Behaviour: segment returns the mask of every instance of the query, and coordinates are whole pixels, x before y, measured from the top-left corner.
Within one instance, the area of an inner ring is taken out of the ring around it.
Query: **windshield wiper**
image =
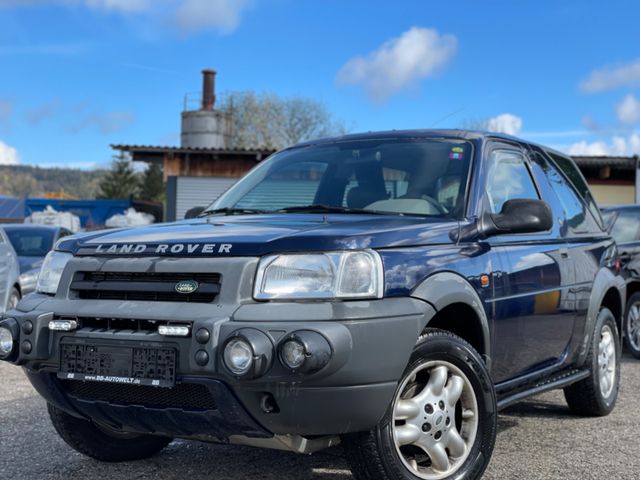
[[[223,215],[231,215],[254,214],[262,214],[267,212],[259,209],[245,208],[225,207],[216,209],[204,211],[200,216],[204,217],[205,216],[220,214]]]
[[[294,212],[303,213],[346,213],[369,214],[388,214],[388,213],[372,210],[359,209],[339,206],[335,206],[320,204],[310,204],[312,205],[286,207],[278,210],[274,213],[296,213]]]

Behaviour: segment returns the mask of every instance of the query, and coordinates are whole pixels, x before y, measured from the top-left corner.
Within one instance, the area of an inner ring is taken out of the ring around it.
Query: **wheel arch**
[[[469,342],[480,354],[484,359],[488,369],[491,365],[491,337],[488,319],[482,301],[473,286],[461,275],[451,272],[440,272],[432,275],[421,282],[413,291],[411,296],[429,303],[434,307],[435,313],[426,323],[425,328],[437,328],[449,331]]]
[[[593,283],[591,296],[589,302],[585,327],[585,335],[579,351],[577,366],[582,366],[586,360],[593,335],[594,326],[601,308],[605,307],[611,310],[616,320],[616,324],[618,328],[618,335],[622,340],[622,324],[626,300],[626,287],[622,278],[613,274],[608,268],[602,268],[598,272]]]

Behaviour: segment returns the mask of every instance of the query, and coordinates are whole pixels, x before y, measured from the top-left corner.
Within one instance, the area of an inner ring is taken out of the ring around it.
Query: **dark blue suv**
[[[103,461],[140,459],[156,453],[176,437],[286,449],[308,453],[342,442],[357,479],[476,479],[486,470],[494,445],[498,410],[530,395],[561,387],[571,409],[580,415],[605,416],[614,408],[619,386],[620,328],[625,296],[616,247],[609,236],[583,177],[568,156],[512,137],[456,130],[369,133],[307,142],[279,152],[257,166],[196,219],[136,229],[95,232],[62,240],[44,262],[36,293],[27,297],[0,322],[0,357],[25,367],[28,378],[48,403],[53,424],[62,438],[76,450]]]

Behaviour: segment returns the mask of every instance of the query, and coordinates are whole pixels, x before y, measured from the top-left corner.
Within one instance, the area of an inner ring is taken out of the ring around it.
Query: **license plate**
[[[175,385],[176,355],[175,348],[151,348],[112,346],[106,345],[68,344],[61,344],[60,368],[57,376],[63,379],[164,387],[171,387]]]

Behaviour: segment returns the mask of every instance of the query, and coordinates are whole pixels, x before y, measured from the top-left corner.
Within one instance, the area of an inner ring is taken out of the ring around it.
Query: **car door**
[[[593,284],[603,259],[607,254],[611,245],[611,240],[603,229],[603,223],[599,210],[594,202],[586,182],[573,162],[568,158],[553,152],[548,152],[549,164],[547,176],[564,211],[565,220],[561,227],[561,233],[568,243],[570,259],[575,269],[575,281],[569,292],[576,303],[576,327],[574,336],[577,348],[585,332],[587,316],[593,288]]]
[[[514,378],[545,365],[551,365],[561,362],[571,338],[576,306],[570,301],[569,289],[575,278],[566,243],[561,237],[558,225],[555,221],[552,231],[533,234],[511,234],[492,237],[489,241],[491,247],[498,255],[501,266],[501,284],[493,301],[494,305],[493,374],[497,383]],[[494,143],[489,148],[487,158],[488,173],[485,187],[486,193],[485,208],[491,213],[498,213],[505,202],[513,198],[546,199],[550,193],[548,184],[537,184],[532,175],[532,165],[523,149],[516,145]]]

